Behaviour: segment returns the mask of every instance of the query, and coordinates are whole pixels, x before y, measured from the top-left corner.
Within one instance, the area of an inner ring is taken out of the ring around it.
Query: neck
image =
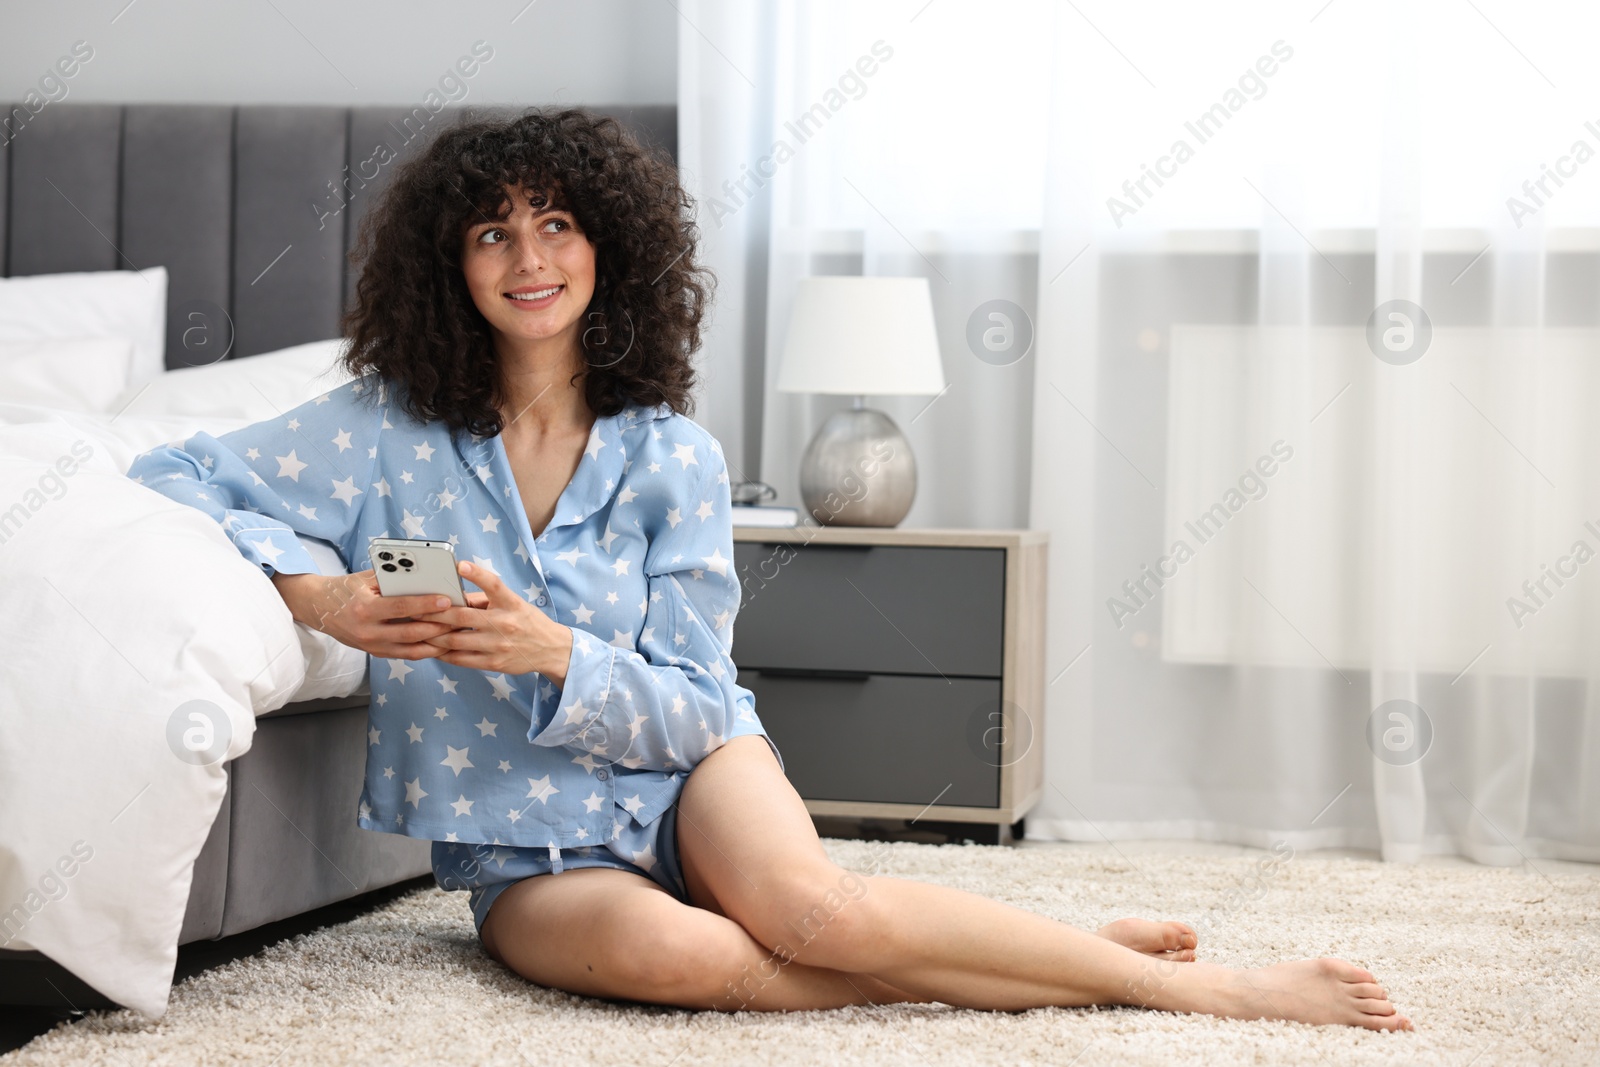
[[[595,418],[584,393],[584,378],[573,378],[585,365],[581,353],[568,337],[535,340],[500,341],[497,345],[506,400],[501,410],[505,425],[502,433],[515,437],[531,434],[535,436],[587,433]]]

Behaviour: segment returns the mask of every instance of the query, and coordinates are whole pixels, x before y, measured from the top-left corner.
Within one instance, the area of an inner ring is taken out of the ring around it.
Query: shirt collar
[[[626,432],[646,423],[669,417],[674,412],[668,403],[653,406],[629,405],[612,415],[596,417],[586,448],[573,477],[563,491],[545,531],[584,522],[616,494],[622,478],[624,465],[630,460],[623,438]],[[474,474],[517,527],[524,542],[531,545],[534,539],[500,436],[479,437],[462,428],[452,433],[452,443],[463,467]]]

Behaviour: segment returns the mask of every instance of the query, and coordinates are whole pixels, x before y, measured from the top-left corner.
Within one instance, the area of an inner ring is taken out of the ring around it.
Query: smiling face
[[[528,342],[562,342],[581,358],[580,338],[585,325],[584,316],[595,288],[595,250],[570,211],[549,207],[547,198],[526,190],[507,190],[513,207],[509,217],[501,221],[474,220],[463,234],[462,269],[473,301],[495,332],[497,345],[505,353],[508,342],[514,349]]]

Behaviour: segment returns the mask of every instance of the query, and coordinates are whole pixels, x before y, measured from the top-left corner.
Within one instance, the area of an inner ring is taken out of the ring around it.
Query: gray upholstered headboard
[[[452,107],[432,115],[425,108],[79,104],[51,103],[34,115],[20,105],[8,105],[0,132],[0,269],[7,276],[165,266],[169,275],[166,362],[169,369],[213,360],[216,346],[186,352],[183,333],[194,323],[232,333],[231,359],[337,335],[343,303],[353,294],[357,275],[345,262],[362,216],[402,162],[463,111]],[[676,110],[673,106],[594,107],[617,118],[642,138],[676,155]],[[516,114],[520,107],[466,108],[479,115]]]

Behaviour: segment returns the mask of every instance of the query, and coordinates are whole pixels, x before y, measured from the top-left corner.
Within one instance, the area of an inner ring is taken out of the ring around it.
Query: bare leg
[[[517,882],[498,896],[483,926],[484,946],[490,956],[536,984],[584,995],[701,1009],[779,1011],[817,1009],[920,999],[863,974],[851,974],[777,959],[731,919],[680,902],[646,877],[613,868],[580,868]]]
[[[1162,960],[1048,918],[960,890],[881,875],[862,877],[829,861],[806,811],[761,737],[739,737],[708,756],[692,773],[679,804],[679,845],[692,899],[714,898],[719,909],[764,946],[802,964],[874,977],[909,994],[959,1006],[1011,1010],[1050,1005],[1130,1004],[1244,1018],[1269,1017],[1387,1029],[1409,1028],[1368,972],[1341,960],[1297,961],[1255,971],[1238,971],[1207,964]]]

